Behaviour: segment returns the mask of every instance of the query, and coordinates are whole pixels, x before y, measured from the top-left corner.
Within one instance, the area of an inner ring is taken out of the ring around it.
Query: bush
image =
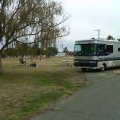
[[[46,55],[47,57],[54,56],[58,53],[58,49],[55,47],[49,47],[46,51]]]

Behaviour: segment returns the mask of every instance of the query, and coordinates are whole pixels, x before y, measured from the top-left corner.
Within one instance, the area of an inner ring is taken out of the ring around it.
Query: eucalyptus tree
[[[46,35],[48,37],[48,32],[45,31],[47,31],[51,32],[51,29],[56,28],[60,30],[63,28],[58,27],[69,18],[65,16],[64,17],[61,4],[52,0],[0,0],[0,42],[2,45],[0,51],[0,55],[8,46],[10,44],[13,42],[18,41],[24,43],[29,43],[34,42],[33,40],[37,34],[37,36],[40,36],[38,42],[42,41],[47,42],[43,39]],[[67,32],[63,32],[63,34],[56,35],[55,38],[61,37],[68,34]],[[2,72],[2,64],[0,61],[0,72]],[[48,41],[50,39],[47,39],[47,40]],[[1,57],[0,60],[1,62]],[[58,19],[59,17],[59,21]]]

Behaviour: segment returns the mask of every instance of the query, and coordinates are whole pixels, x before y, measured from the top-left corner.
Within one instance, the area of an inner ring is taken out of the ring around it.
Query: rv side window
[[[120,48],[118,48],[119,53],[120,52]]]
[[[106,52],[111,53],[113,53],[113,45],[106,45]]]

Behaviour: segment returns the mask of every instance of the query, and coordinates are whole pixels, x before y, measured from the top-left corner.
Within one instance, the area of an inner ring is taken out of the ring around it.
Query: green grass
[[[23,120],[32,116],[39,112],[44,111],[49,105],[63,96],[69,94],[73,91],[77,90],[81,85],[85,83],[84,78],[82,74],[75,71],[74,68],[67,66],[61,62],[61,58],[52,58],[54,59],[50,59],[39,61],[38,59],[37,63],[39,63],[39,67],[34,68],[29,66],[20,65],[17,59],[4,59],[3,62],[4,74],[0,74],[0,120]]]

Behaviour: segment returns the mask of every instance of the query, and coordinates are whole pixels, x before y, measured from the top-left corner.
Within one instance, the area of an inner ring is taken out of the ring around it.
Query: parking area
[[[86,72],[85,74],[86,78],[88,81],[88,85],[84,88],[79,91],[75,94],[66,99],[63,100],[59,102],[50,110],[30,120],[119,120],[120,118],[120,75],[115,73],[120,70],[107,70],[103,72],[94,71],[92,72]]]

